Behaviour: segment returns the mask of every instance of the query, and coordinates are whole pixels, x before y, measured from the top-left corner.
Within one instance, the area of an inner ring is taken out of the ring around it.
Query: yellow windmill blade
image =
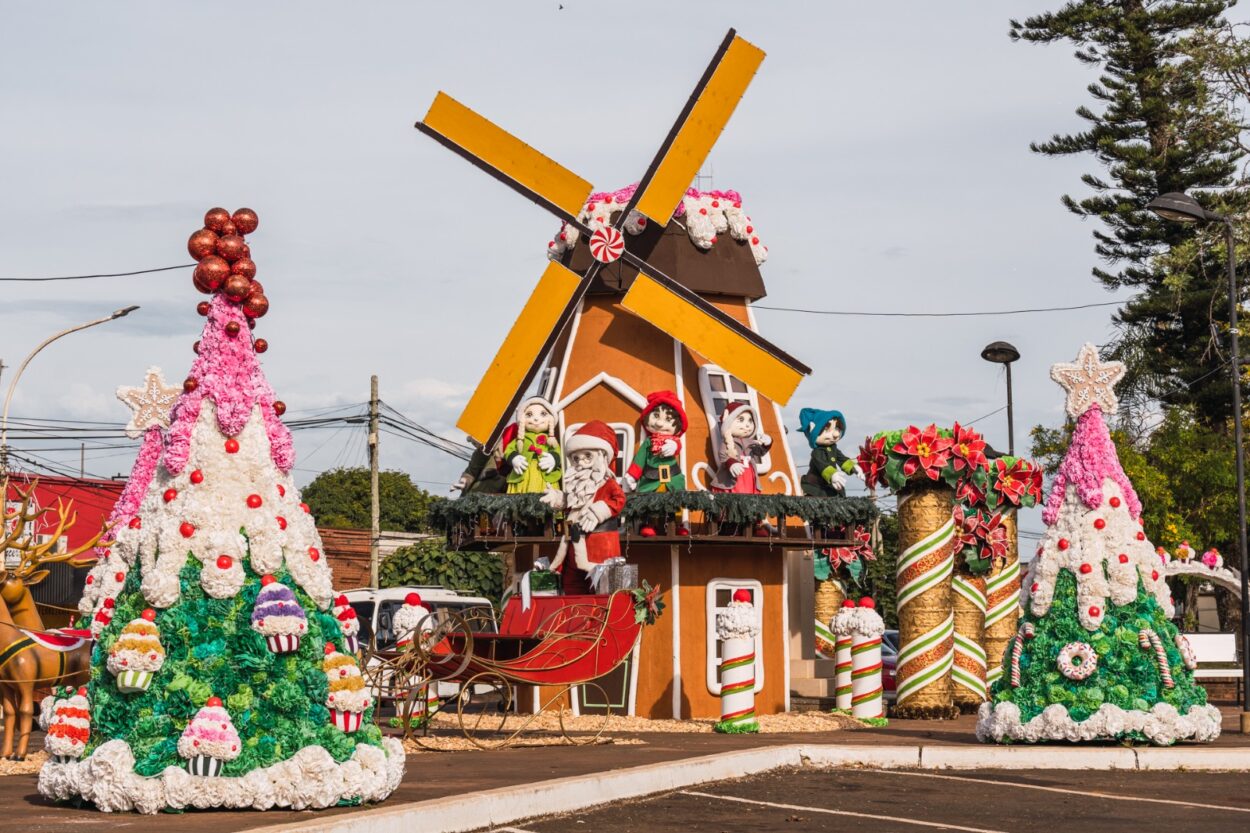
[[[764,52],[740,37],[731,29],[693,93],[640,185],[631,207],[663,227],[670,221],[673,211],[695,178],[765,56]]]
[[[639,274],[622,300],[621,305],[779,404],[785,405],[810,368],[779,349],[750,329],[669,278],[649,273],[644,264],[644,271]]]
[[[486,448],[492,447],[525,392],[536,375],[542,360],[563,331],[585,293],[587,285],[583,278],[555,261],[549,264],[456,423],[459,428]]]
[[[577,216],[593,189],[591,184],[493,123],[444,93],[439,91],[424,119],[415,125],[418,129],[535,202],[566,220]]]

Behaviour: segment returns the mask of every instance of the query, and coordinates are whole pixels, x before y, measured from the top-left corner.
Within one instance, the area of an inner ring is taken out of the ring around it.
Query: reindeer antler
[[[54,552],[62,535],[77,523],[77,511],[71,511],[74,502],[58,498],[55,510],[57,518],[56,527],[43,543],[39,543],[32,537],[25,534],[25,524],[36,521],[53,509],[31,509],[32,497],[37,481],[33,481],[29,488],[24,491],[19,487],[15,487],[21,499],[19,509],[4,514],[6,526],[0,547],[15,549],[20,553],[20,563],[15,569],[6,571],[19,580],[24,581],[32,577],[41,565],[71,561],[80,554],[97,546],[102,538],[110,529],[110,525],[103,525],[100,531],[88,541],[64,552]],[[17,521],[12,533],[7,530],[7,523]],[[43,575],[28,583],[36,585]]]

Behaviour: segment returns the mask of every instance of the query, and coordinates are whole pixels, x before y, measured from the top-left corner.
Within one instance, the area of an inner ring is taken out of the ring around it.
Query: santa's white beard
[[[582,469],[575,469],[565,473],[564,478],[566,510],[575,510],[587,507],[593,502],[596,491],[606,483],[608,475],[605,463],[597,462],[593,467]]]

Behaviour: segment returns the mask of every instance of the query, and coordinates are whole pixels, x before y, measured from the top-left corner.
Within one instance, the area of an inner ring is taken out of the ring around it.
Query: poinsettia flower
[[[882,436],[876,439],[866,438],[859,451],[858,460],[859,466],[863,470],[866,483],[869,488],[884,482],[884,472],[887,461],[885,450],[886,437]]]
[[[1026,461],[1018,459],[1010,467],[1004,459],[1000,458],[994,461],[997,476],[995,484],[995,488],[1002,494],[1003,499],[1014,505],[1020,505],[1025,495],[1031,493],[1035,473],[1040,477],[1040,472],[1031,471]],[[1040,496],[1040,481],[1037,485],[1037,492]]]
[[[956,505],[953,511],[954,531],[955,538],[954,549],[957,554],[967,547],[979,548],[980,542],[977,532],[978,528],[979,513],[974,510],[966,510],[962,505]]]
[[[953,469],[957,472],[961,472],[966,469],[970,471],[986,465],[987,461],[985,453],[986,443],[981,435],[973,430],[955,423],[952,433],[951,444],[951,462]]]
[[[871,542],[871,534],[863,525],[857,525],[852,534],[852,540],[854,543],[854,549],[857,557],[866,560],[875,560],[875,554]]]
[[[979,513],[976,534],[981,542],[980,549],[982,558],[993,560],[1006,558],[1009,544],[1007,529],[1002,523],[1003,517],[1001,513],[994,513],[988,516],[984,513]]]
[[[986,492],[970,477],[965,477],[960,479],[956,492],[955,498],[958,503],[962,503],[971,506],[978,506],[984,503],[986,498]]]
[[[942,469],[948,462],[951,452],[951,438],[941,436],[936,425],[932,424],[922,431],[915,426],[911,426],[903,432],[899,442],[892,449],[893,453],[904,456],[903,473],[905,477],[910,478],[919,470],[929,479],[937,481]]]
[[[1029,465],[1029,476],[1027,484],[1026,495],[1035,503],[1042,500],[1043,477],[1042,470],[1035,465]]]

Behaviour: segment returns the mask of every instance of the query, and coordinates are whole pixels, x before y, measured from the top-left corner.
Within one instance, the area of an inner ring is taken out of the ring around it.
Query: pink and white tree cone
[[[854,618],[856,611],[855,602],[850,599],[844,599],[841,607],[829,625],[835,636],[835,708],[839,711],[848,712],[852,710],[853,691],[852,680],[853,663],[852,656]]]
[[[883,619],[875,610],[872,598],[865,597],[860,600],[860,606],[854,610],[857,616],[852,635],[852,716],[860,719],[884,717],[882,675],[881,641],[885,628]]]
[[[722,643],[722,658],[720,669],[721,720],[714,728],[720,732],[755,732],[759,730],[755,714],[755,639],[760,629],[756,611],[751,601],[751,591],[740,589],[734,592],[733,599],[726,610],[718,614],[716,620],[717,634]]]

